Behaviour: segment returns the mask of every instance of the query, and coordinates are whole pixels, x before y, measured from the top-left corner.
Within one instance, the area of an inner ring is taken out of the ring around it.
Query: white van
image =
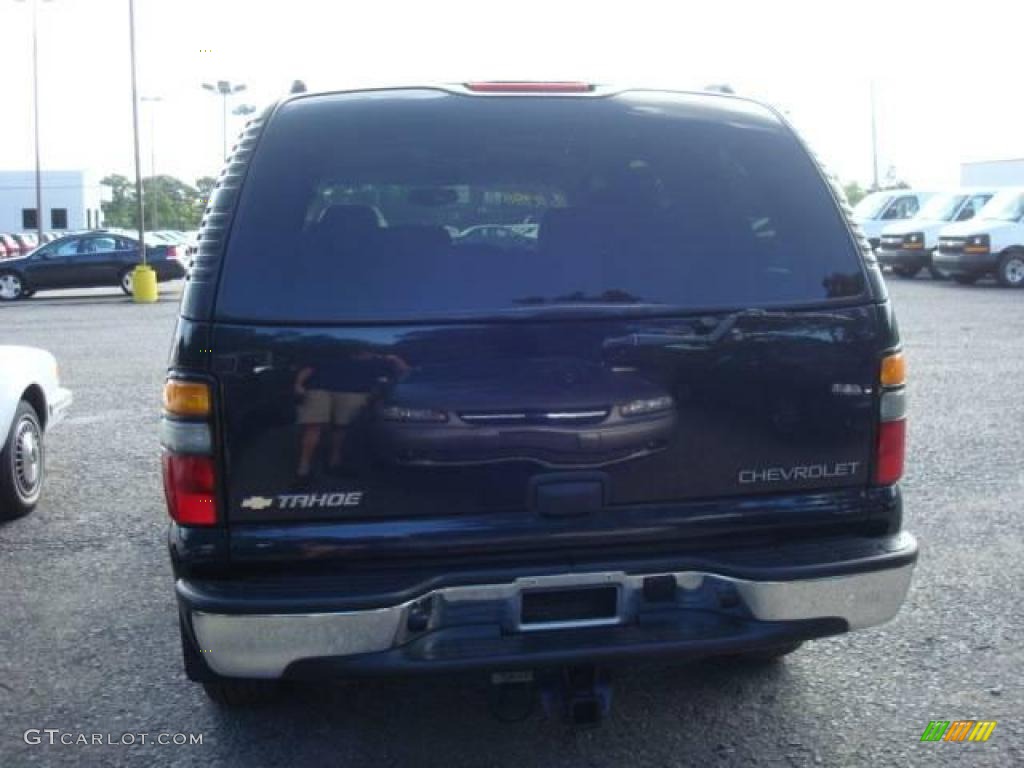
[[[951,192],[939,193],[930,198],[914,218],[889,224],[882,229],[880,245],[876,252],[881,265],[891,267],[894,273],[903,277],[912,278],[925,268],[936,278],[943,277],[932,264],[932,256],[938,244],[939,232],[951,223],[971,220],[985,206],[995,193],[995,189],[961,189]]]
[[[1024,188],[1007,188],[998,192],[974,219],[949,225],[940,232],[938,248],[932,259],[935,267],[959,283],[970,284],[988,274],[993,274],[1002,286],[1019,288],[1024,287]]]
[[[874,192],[862,199],[853,209],[853,219],[862,229],[873,249],[878,249],[882,230],[885,226],[895,221],[905,220],[914,217],[933,193],[907,189],[893,189]]]

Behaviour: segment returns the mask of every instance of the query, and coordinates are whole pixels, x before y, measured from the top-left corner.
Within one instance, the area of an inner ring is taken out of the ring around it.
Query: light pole
[[[152,186],[151,217],[151,229],[154,230],[158,228],[158,209],[157,200],[159,191],[156,176],[155,151],[155,105],[149,109],[150,133],[150,153]],[[139,101],[149,103],[156,104],[163,101],[162,97],[158,96],[141,96]]]
[[[41,246],[43,239],[43,216],[41,190],[41,172],[39,126],[39,99],[38,76],[38,39],[37,35],[38,17],[38,2],[49,2],[53,0],[17,0],[17,2],[30,2],[32,7],[32,61],[34,130],[36,218],[38,242]]]
[[[222,95],[222,153],[225,161],[227,157],[227,100],[229,96],[236,94],[246,89],[246,84],[233,84],[229,81],[225,80],[219,80],[215,84],[207,83],[203,83],[202,87],[207,90]]]
[[[872,159],[873,179],[872,190],[877,191],[879,187],[878,154],[876,120],[876,84],[874,78],[870,82],[870,104],[871,126]]]
[[[145,238],[144,208],[140,151],[139,122],[139,101],[138,97],[135,34],[135,15],[134,0],[128,0],[129,11],[131,80],[134,157],[135,164],[138,231],[139,263],[131,274],[130,288],[133,299],[136,303],[155,303],[158,299],[158,292],[156,275],[153,269],[147,264]]]

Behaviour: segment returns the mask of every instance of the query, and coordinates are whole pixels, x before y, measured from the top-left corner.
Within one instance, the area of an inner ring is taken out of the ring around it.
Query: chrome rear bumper
[[[295,662],[391,652],[443,632],[468,627],[492,627],[496,637],[530,638],[557,632],[564,651],[567,630],[570,641],[607,630],[631,627],[634,635],[645,633],[643,618],[668,610],[678,617],[715,615],[724,619],[709,637],[691,636],[704,647],[719,640],[728,642],[728,627],[827,619],[840,621],[850,630],[881,624],[896,615],[908,592],[914,563],[912,558],[900,566],[836,576],[778,581],[740,579],[702,571],[632,574],[611,571],[518,578],[505,583],[445,587],[392,606],[358,611],[307,613],[222,614],[196,610],[188,611],[201,657],[213,672],[227,677],[278,678]],[[524,591],[599,586],[616,586],[619,602],[615,617],[526,627],[518,621]],[[653,604],[644,587],[653,578],[671,586],[668,577],[676,584],[669,602]],[[897,538],[916,555],[916,543],[910,534],[902,534]],[[652,635],[652,643],[665,635]]]

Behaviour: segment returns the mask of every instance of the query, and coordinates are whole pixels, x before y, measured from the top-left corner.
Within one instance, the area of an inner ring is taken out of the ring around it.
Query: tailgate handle
[[[552,517],[569,517],[580,516],[599,511],[605,503],[606,478],[603,473],[568,473],[555,475],[545,475],[531,481],[530,504],[533,509],[542,515]]]

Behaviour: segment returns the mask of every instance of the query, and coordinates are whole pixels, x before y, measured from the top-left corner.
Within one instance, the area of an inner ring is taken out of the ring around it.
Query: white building
[[[961,163],[961,186],[968,187],[987,187],[1024,186],[1024,158],[1013,159],[965,162]]]
[[[103,222],[101,203],[109,199],[109,188],[100,185],[98,176],[84,170],[68,170],[64,171],[44,170],[41,174],[41,190],[43,214],[42,227],[44,231],[81,230],[101,227]],[[21,171],[0,171],[0,232],[7,233],[37,230],[35,211],[36,207],[35,173],[31,170]]]

